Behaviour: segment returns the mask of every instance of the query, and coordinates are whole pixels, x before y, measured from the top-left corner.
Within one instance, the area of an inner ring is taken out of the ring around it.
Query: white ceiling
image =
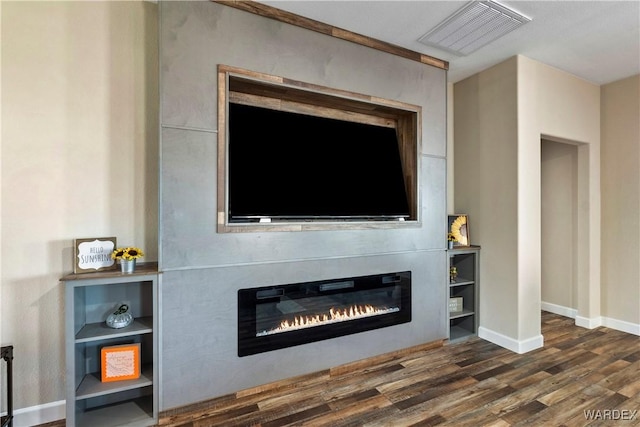
[[[307,0],[260,0],[265,4],[334,26],[444,60],[449,62],[448,80],[454,83],[496,64],[512,56],[519,54],[565,71],[596,84],[605,84],[640,73],[640,0],[619,1],[498,1],[502,4],[532,19],[532,21],[467,56],[459,56],[419,43],[418,39],[449,16],[468,3],[468,1],[388,0],[339,0],[329,1]]]

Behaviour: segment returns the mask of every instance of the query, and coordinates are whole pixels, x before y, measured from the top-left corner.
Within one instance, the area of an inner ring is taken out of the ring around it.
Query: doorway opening
[[[570,144],[552,141],[542,138],[541,143],[541,297],[543,309],[574,318],[576,314],[577,288],[576,280],[577,276],[578,216],[578,146]]]

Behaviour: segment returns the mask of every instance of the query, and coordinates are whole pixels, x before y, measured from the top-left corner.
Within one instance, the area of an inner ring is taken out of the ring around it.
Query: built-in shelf
[[[470,335],[469,331],[465,328],[457,326],[451,326],[450,329],[450,336],[449,338],[450,342],[454,342],[463,339],[468,338]]]
[[[80,413],[76,418],[76,425],[111,427],[119,426],[138,427],[149,426],[149,414],[153,409],[150,405],[149,398],[144,398],[134,399],[94,409]]]
[[[449,320],[461,318],[463,317],[475,315],[475,311],[465,309],[459,312],[450,312],[449,315]]]
[[[468,285],[472,285],[475,283],[474,280],[462,278],[459,275],[457,279],[455,282],[450,282],[449,285],[450,289],[452,287]]]
[[[101,382],[100,373],[91,373],[84,376],[80,384],[76,390],[76,400],[81,400],[120,392],[153,385],[153,369],[152,365],[148,364],[142,367],[140,378],[132,380],[117,381],[111,382]]]
[[[462,311],[453,311],[447,310],[449,323],[449,341],[451,342],[477,335],[479,323],[479,258],[480,246],[469,246],[467,247],[460,247],[448,250],[449,262],[449,267],[455,267],[457,271],[457,276],[454,282],[448,281],[448,298],[462,298]]]
[[[66,424],[73,426],[148,426],[156,424],[158,419],[159,385],[157,368],[158,358],[158,315],[157,309],[158,279],[157,264],[140,264],[134,273],[124,274],[117,270],[102,271],[94,273],[72,274],[61,278],[65,285],[66,396]],[[141,371],[139,378],[117,381],[101,381],[101,348],[132,343],[140,344]],[[123,303],[127,304],[134,319],[133,324],[117,329],[108,327],[105,322],[108,315]]]
[[[105,322],[86,324],[76,335],[76,343],[88,342],[98,340],[133,336],[153,332],[153,317],[145,317],[141,318],[135,319],[133,323],[125,328],[119,329],[114,329],[106,326]]]

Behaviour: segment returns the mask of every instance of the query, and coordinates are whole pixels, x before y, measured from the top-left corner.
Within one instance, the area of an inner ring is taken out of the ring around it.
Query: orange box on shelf
[[[107,382],[118,381],[123,380],[136,379],[140,377],[140,343],[109,346],[101,348],[101,382]]]

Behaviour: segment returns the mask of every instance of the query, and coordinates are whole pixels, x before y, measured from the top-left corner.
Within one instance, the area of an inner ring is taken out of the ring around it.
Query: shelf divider
[[[153,318],[149,315],[148,317],[135,318],[132,324],[124,328],[116,329],[108,327],[105,322],[87,324],[82,328],[80,330],[76,336],[76,343],[81,343],[106,339],[117,338],[132,336],[153,332]]]
[[[76,400],[82,400],[96,397],[144,387],[149,386],[153,384],[153,369],[152,365],[144,365],[139,379],[108,382],[102,383],[100,377],[100,373],[98,372],[85,375],[77,389],[76,394]]]

